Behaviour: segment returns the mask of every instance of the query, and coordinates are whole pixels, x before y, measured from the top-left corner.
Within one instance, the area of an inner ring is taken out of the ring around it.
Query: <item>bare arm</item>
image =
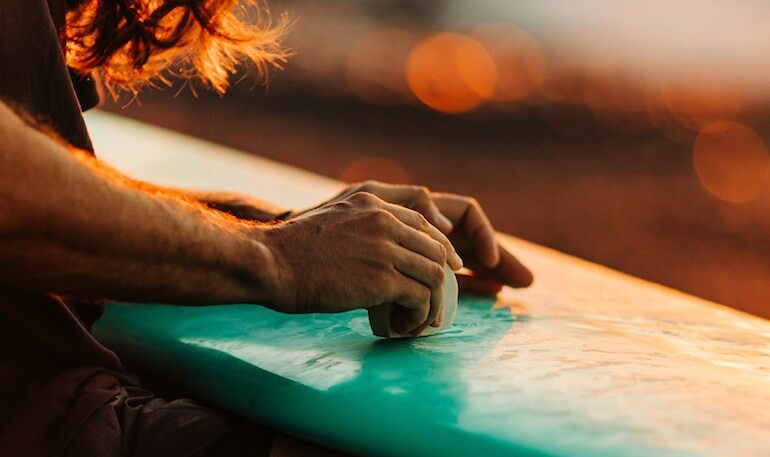
[[[262,222],[271,222],[275,221],[282,216],[287,218],[290,214],[287,210],[272,203],[252,196],[229,192],[217,191],[209,191],[183,190],[182,193],[188,197],[196,200],[208,207],[231,215],[239,219]]]
[[[292,214],[287,210],[272,203],[254,196],[225,191],[212,191],[164,187],[132,179],[127,177],[117,170],[113,170],[115,174],[123,177],[134,185],[154,194],[162,194],[196,202],[208,208],[227,214],[243,221],[264,222],[277,222],[282,216],[286,217]],[[99,167],[106,168],[102,161]]]
[[[106,297],[129,300],[160,300],[169,302],[220,303],[267,299],[275,277],[275,266],[269,251],[262,242],[263,232],[259,226],[242,223],[181,197],[152,191],[105,168],[89,157],[71,151],[23,122],[5,106],[0,104],[0,270],[2,281],[17,287],[64,294]]]
[[[84,155],[73,151],[25,124],[4,105],[0,105],[0,283],[48,293],[105,297],[130,301],[159,301],[171,303],[263,303],[285,312],[336,312],[396,302],[408,310],[400,332],[419,331],[440,316],[444,262],[459,270],[461,262],[449,240],[416,211],[390,204],[367,192],[358,192],[278,225],[246,222],[210,209],[178,192],[136,182]]]
[[[277,205],[257,197],[232,192],[185,189],[162,186],[134,179],[100,161],[96,164],[101,171],[114,179],[122,181],[127,185],[155,195],[161,195],[199,203],[208,208],[227,214],[243,221],[266,222],[273,222],[282,216],[287,217],[291,214]]]

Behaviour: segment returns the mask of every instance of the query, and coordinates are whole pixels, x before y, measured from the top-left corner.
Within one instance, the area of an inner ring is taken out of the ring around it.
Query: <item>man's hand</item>
[[[338,312],[390,303],[400,304],[403,314],[396,324],[399,332],[418,334],[428,325],[436,325],[443,306],[444,262],[456,270],[462,267],[462,263],[447,237],[427,221],[419,212],[384,201],[370,193],[355,192],[297,216],[286,223],[276,225],[266,231],[265,244],[272,253],[279,272],[272,302],[285,312]]]
[[[276,217],[285,211],[276,205],[256,197],[231,192],[215,191],[205,191],[174,189],[174,191],[178,192],[181,196],[195,200],[203,204],[212,209],[229,214],[241,220],[261,222],[270,222],[276,219]]]
[[[438,208],[454,225],[449,237],[471,271],[470,275],[458,275],[458,283],[462,291],[486,294],[496,294],[505,285],[513,287],[528,287],[533,281],[533,276],[530,270],[496,240],[495,231],[483,210],[474,198],[458,195],[442,193],[431,193],[431,197]]]
[[[367,181],[349,186],[335,197],[321,206],[336,202],[358,192],[367,192],[373,194],[387,202],[412,209],[422,214],[428,222],[448,235],[466,265],[471,271],[470,275],[458,274],[458,283],[462,291],[496,295],[504,285],[515,287],[527,287],[533,282],[533,274],[509,252],[496,241],[495,232],[488,218],[476,200],[465,196],[441,193],[433,193],[421,186],[387,184],[374,181]]]

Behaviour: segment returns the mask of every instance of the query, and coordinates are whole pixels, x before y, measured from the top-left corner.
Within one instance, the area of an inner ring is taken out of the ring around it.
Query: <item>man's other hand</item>
[[[231,192],[213,191],[212,192],[200,191],[181,190],[180,193],[184,196],[196,200],[210,208],[229,214],[239,219],[252,221],[267,222],[274,220],[277,215],[283,213],[284,209],[266,201],[255,197]]]
[[[422,186],[388,184],[375,181],[367,181],[351,185],[320,207],[342,200],[358,192],[370,193],[387,202],[409,208],[422,214],[428,222],[448,236],[471,274],[458,274],[458,281],[461,291],[486,294],[496,294],[505,285],[516,287],[527,287],[533,282],[533,275],[518,259],[497,242],[494,229],[482,208],[474,198],[465,196],[445,193],[435,193]]]

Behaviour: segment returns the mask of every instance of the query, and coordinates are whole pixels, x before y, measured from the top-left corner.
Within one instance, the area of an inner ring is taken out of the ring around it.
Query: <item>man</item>
[[[89,72],[99,72],[109,86],[133,89],[157,76],[170,61],[192,66],[198,77],[217,90],[224,90],[237,59],[245,58],[259,65],[280,60],[281,24],[276,28],[248,26],[233,11],[237,0],[0,0],[0,310],[0,455],[166,455],[267,455],[274,446],[272,432],[185,399],[163,400],[138,387],[138,381],[125,373],[117,356],[94,340],[88,331],[103,309],[103,298],[183,304],[258,303],[286,313],[337,312],[395,302],[399,305],[396,326],[415,335],[436,322],[441,310],[444,262],[457,271],[464,263],[476,274],[459,278],[463,289],[495,294],[503,285],[526,286],[533,280],[528,270],[496,243],[492,226],[476,202],[468,197],[431,193],[422,187],[389,185],[371,182],[353,185],[331,200],[305,211],[289,212],[248,197],[203,194],[167,189],[132,180],[95,160],[81,112],[99,101]]]

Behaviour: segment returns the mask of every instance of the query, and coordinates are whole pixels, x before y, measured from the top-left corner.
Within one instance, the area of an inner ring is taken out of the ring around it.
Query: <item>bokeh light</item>
[[[388,159],[376,156],[367,156],[358,159],[347,165],[341,173],[339,179],[344,182],[352,183],[372,179],[388,183],[403,184],[409,184],[414,182],[412,175],[406,168],[393,160]]]
[[[717,121],[701,128],[694,143],[693,158],[695,170],[701,183],[711,194],[724,201],[732,203],[747,203],[756,199],[766,187],[770,176],[770,159],[766,146],[752,129],[742,124],[731,121]]]
[[[482,43],[491,56],[495,64],[497,77],[493,97],[498,100],[505,101],[521,100],[543,87],[545,76],[545,58],[539,45],[531,35],[523,30],[510,24],[489,24],[478,28],[472,33],[472,37]]]
[[[653,88],[645,88],[644,93],[644,97],[645,113],[647,120],[656,131],[664,137],[676,143],[689,146],[691,145],[695,135],[692,130],[687,128],[674,118],[663,102],[659,92]]]
[[[389,106],[403,103],[411,99],[411,94],[403,76],[403,71],[410,52],[416,40],[413,34],[399,29],[389,28],[378,28],[364,35],[353,47],[347,60],[346,71],[348,86],[351,91],[364,100],[379,105]]]
[[[683,81],[667,81],[660,85],[661,97],[662,101],[673,117],[684,126],[697,131],[706,124],[718,121],[722,119],[729,119],[738,117],[743,109],[743,102],[735,89],[728,89],[729,85],[716,76],[707,74],[697,76],[691,75]]]
[[[476,40],[458,34],[442,33],[424,40],[415,47],[409,58],[406,71],[407,82],[414,95],[428,106],[439,111],[450,113],[461,113],[472,109],[481,104],[485,99],[493,96],[495,91],[496,75],[495,63],[487,50]]]

